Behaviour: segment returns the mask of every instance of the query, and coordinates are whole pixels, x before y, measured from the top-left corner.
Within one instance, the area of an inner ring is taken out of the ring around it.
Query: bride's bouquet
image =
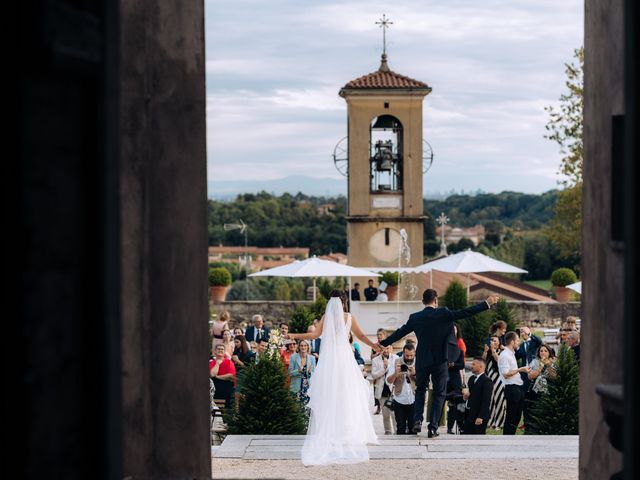
[[[269,345],[268,347],[271,354],[277,352],[279,353],[284,341],[284,339],[280,332],[280,329],[275,328],[270,331]]]

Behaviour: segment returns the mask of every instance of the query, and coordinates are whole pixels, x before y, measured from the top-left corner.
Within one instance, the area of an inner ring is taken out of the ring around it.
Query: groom
[[[438,308],[438,299],[437,292],[431,288],[424,291],[422,301],[425,307],[422,311],[411,314],[407,323],[402,326],[387,338],[378,343],[382,348],[392,344],[410,333],[415,332],[418,342],[416,357],[416,384],[413,432],[417,433],[421,431],[425,399],[425,394],[430,376],[433,387],[433,400],[429,417],[428,438],[438,436],[437,430],[441,416],[445,398],[448,375],[447,352],[449,343],[455,346],[457,342],[453,329],[454,322],[486,310],[498,301],[498,295],[488,296],[487,300],[462,310],[452,311],[447,308]]]

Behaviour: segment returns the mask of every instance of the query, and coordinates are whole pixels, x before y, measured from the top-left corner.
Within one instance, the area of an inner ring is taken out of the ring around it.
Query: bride
[[[308,405],[311,410],[309,426],[302,450],[302,461],[304,465],[323,465],[333,463],[353,463],[369,461],[367,443],[374,444],[378,442],[372,423],[371,412],[373,401],[370,386],[356,362],[349,340],[349,335],[351,331],[364,343],[373,348],[378,349],[365,335],[358,324],[356,318],[346,311],[347,298],[343,290],[333,290],[325,312],[314,333],[298,334],[290,334],[286,337],[293,339],[313,339],[322,336],[319,362],[312,377],[308,394],[310,398]]]

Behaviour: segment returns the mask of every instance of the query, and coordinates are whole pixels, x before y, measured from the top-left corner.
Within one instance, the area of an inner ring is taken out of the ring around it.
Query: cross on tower
[[[393,24],[386,16],[384,13],[382,17],[378,22],[374,22],[378,25],[383,29],[383,55],[387,56],[386,55],[386,31],[389,26]]]
[[[441,228],[441,255],[447,255],[447,252],[445,240],[445,226],[449,221],[449,219],[442,211],[440,215],[436,220],[440,224]]]

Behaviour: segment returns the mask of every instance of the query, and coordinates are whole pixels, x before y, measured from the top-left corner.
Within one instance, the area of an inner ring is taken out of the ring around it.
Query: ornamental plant
[[[565,287],[573,283],[577,282],[577,277],[575,273],[571,269],[567,268],[560,268],[553,271],[551,277],[551,281],[553,286],[561,287]]]
[[[222,267],[209,268],[208,277],[209,285],[213,287],[216,286],[230,286],[232,282],[232,277],[230,272],[226,268]]]
[[[381,275],[380,280],[385,282],[387,285],[392,286],[397,286],[399,282],[399,273],[397,272],[391,272],[387,271],[385,272],[381,272]]]

